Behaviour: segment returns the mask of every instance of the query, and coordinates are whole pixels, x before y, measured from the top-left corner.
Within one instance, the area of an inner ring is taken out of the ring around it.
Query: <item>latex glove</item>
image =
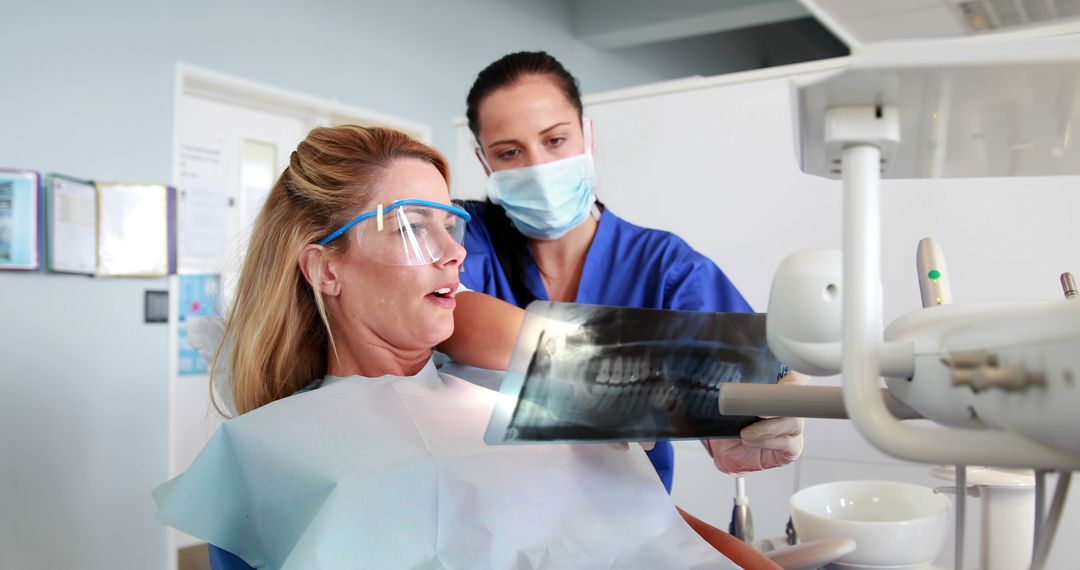
[[[803,418],[770,418],[755,423],[743,429],[740,433],[740,438],[706,440],[702,442],[712,457],[716,466],[719,470],[729,474],[736,474],[768,469],[785,465],[797,459],[801,454],[804,444],[803,430],[804,422]],[[808,377],[796,372],[791,372],[780,380],[778,384],[789,384],[802,385],[808,383]]]

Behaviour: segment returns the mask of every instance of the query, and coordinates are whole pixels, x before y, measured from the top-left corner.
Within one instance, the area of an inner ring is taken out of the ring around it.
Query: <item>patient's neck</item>
[[[352,348],[338,346],[337,355],[331,346],[328,355],[328,375],[337,376],[348,376],[357,375],[374,378],[385,375],[404,376],[413,376],[419,373],[431,358],[432,349],[402,349],[382,343],[372,342],[366,342]]]

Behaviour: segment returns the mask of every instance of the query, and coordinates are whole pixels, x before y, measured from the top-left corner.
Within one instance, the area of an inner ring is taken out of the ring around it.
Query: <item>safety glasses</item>
[[[449,205],[423,200],[398,200],[384,207],[381,203],[375,210],[363,213],[316,243],[325,246],[355,227],[354,236],[357,245],[365,255],[375,261],[391,265],[406,266],[420,266],[434,263],[442,258],[452,242],[459,245],[463,243],[466,223],[472,218],[465,210]]]

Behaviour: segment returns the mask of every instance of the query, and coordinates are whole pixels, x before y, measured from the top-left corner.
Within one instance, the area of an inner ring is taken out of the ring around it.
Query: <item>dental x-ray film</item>
[[[530,304],[509,365],[485,439],[490,444],[570,442],[608,442],[737,437],[741,429],[757,421],[757,417],[720,415],[718,403],[719,386],[724,383],[775,383],[788,372],[767,348],[764,313],[713,313],[630,308],[537,301]]]

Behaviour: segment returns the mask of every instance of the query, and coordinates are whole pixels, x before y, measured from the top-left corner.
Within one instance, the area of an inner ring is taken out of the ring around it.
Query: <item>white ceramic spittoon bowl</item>
[[[800,490],[792,496],[789,503],[796,532],[801,542],[825,538],[852,538],[856,543],[856,551],[836,561],[837,568],[884,568],[891,569],[924,568],[934,560],[947,537],[949,500],[925,486],[901,482],[864,480],[860,481],[841,481],[817,485]]]

